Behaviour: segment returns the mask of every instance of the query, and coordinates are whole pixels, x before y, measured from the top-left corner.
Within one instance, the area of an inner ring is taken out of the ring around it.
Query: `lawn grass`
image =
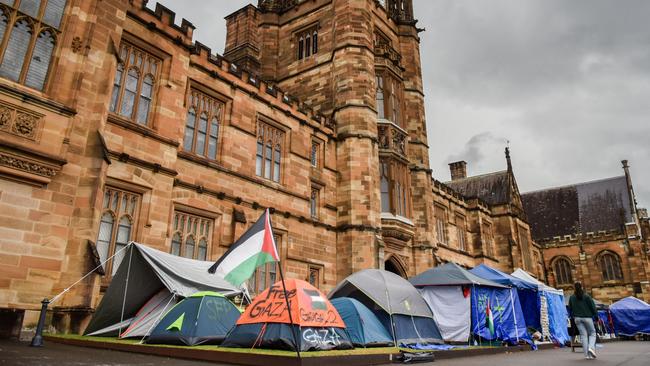
[[[365,355],[388,354],[399,353],[399,349],[395,347],[379,347],[375,348],[359,348],[348,350],[341,350],[319,351],[302,352],[300,357],[346,356],[353,355]],[[73,334],[47,334],[48,336],[56,338],[75,340],[80,340],[88,342],[100,342],[120,344],[129,344],[144,347],[159,347],[187,349],[187,346],[169,345],[139,344],[139,339],[118,339],[111,337],[92,337]],[[261,349],[237,348],[229,348],[212,345],[202,345],[190,347],[194,349],[213,351],[241,353],[250,353],[264,355],[272,355],[279,356],[296,357],[296,352],[283,350]]]

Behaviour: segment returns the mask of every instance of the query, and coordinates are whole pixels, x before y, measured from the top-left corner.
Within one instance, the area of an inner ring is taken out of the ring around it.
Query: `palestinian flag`
[[[487,302],[486,311],[486,328],[488,328],[490,332],[490,335],[494,335],[494,320],[492,311],[490,305],[489,301]]]
[[[318,291],[312,290],[303,289],[304,293],[310,298],[311,304],[312,309],[325,310],[327,310],[327,305],[325,301],[321,296],[321,295]]]
[[[219,260],[208,269],[208,273],[215,273],[233,285],[238,287],[252,276],[255,272],[256,268],[270,262],[279,262],[279,257],[271,226],[269,210],[267,209],[254,225],[245,232],[229,249]]]

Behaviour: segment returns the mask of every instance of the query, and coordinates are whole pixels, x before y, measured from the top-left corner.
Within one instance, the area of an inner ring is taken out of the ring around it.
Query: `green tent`
[[[241,313],[237,307],[224,296],[215,292],[206,291],[195,293],[177,304],[164,316],[150,334],[146,343],[187,345],[189,346],[203,344],[220,344],[228,333],[234,326]]]

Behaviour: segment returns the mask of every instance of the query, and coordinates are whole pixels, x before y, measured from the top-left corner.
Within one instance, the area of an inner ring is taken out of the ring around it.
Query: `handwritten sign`
[[[267,289],[255,298],[252,303],[241,316],[236,324],[269,323],[290,323],[289,313],[287,309],[287,301],[294,324],[306,327],[346,327],[337,311],[320,291],[304,281],[298,280],[286,280],[287,293],[286,297],[281,283],[279,282]]]

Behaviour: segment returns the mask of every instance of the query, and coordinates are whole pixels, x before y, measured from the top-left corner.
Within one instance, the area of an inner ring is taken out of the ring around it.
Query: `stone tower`
[[[342,278],[360,269],[385,267],[406,276],[432,265],[431,185],[421,73],[418,30],[413,19],[411,1],[335,0],[298,1],[260,0],[257,7],[248,6],[226,17],[228,30],[225,53],[226,57],[258,74],[263,79],[274,83],[291,96],[297,97],[316,113],[330,117],[336,124],[336,135],[326,143],[331,156],[325,156],[325,161],[333,163],[339,174],[335,195],[337,219],[337,278]],[[319,185],[319,172],[312,169],[311,185]],[[243,26],[256,23],[258,27]],[[308,145],[294,148],[313,148]]]

